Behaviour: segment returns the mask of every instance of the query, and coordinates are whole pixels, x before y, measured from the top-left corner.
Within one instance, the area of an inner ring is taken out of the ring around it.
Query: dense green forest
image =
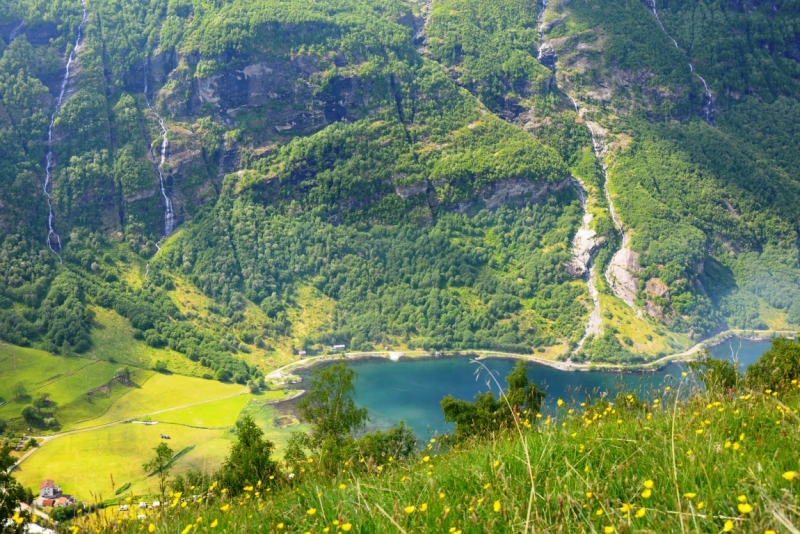
[[[601,294],[614,298],[602,275],[623,242],[611,219],[609,197],[630,240],[641,327],[654,332],[673,331],[697,339],[725,328],[792,328],[800,324],[800,269],[798,265],[798,38],[797,2],[767,4],[671,1],[657,7],[664,29],[642,1],[551,2],[540,16],[541,6],[514,1],[437,0],[428,8],[399,0],[252,1],[92,0],[84,24],[79,0],[50,3],[14,0],[0,6],[0,337],[7,342],[69,353],[90,351],[97,307],[113,310],[126,319],[141,342],[178,351],[208,369],[208,376],[245,382],[260,370],[247,352],[342,343],[357,351],[386,346],[531,352],[553,346],[576,347],[593,304],[584,280],[569,274],[573,240],[585,212],[570,175],[581,181],[597,242],[591,252]],[[586,343],[579,358],[630,361],[652,357],[615,327],[616,316],[604,308],[604,331]],[[209,300],[214,321],[183,312],[173,290],[188,284]],[[309,328],[298,323],[303,292],[311,288],[330,305],[323,321]],[[47,249],[46,153],[52,149],[52,221],[63,246],[59,257]],[[55,109],[67,59],[80,29],[81,37],[62,106]],[[165,237],[165,194],[172,205],[181,231]],[[603,150],[597,159],[587,120],[596,127]],[[54,112],[53,141],[48,143],[48,125]],[[546,44],[549,55],[543,62],[537,50]]]

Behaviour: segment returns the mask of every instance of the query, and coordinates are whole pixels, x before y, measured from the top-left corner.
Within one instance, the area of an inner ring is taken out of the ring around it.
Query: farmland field
[[[180,375],[156,373],[138,388],[133,389],[121,397],[104,413],[100,417],[80,423],[77,427],[84,428],[91,427],[148,414],[155,412],[221,398],[234,396],[246,392],[246,387],[236,384],[230,384]]]
[[[0,418],[9,419],[18,418],[23,407],[31,403],[32,399],[41,394],[46,393],[58,404],[57,418],[63,426],[79,419],[99,415],[107,407],[100,400],[95,404],[85,401],[85,394],[108,383],[113,378],[115,370],[121,365],[109,362],[51,355],[43,351],[0,344],[0,396],[6,403],[0,407]],[[23,383],[29,396],[14,400],[12,391],[16,383]],[[143,371],[134,375],[135,380],[144,380],[150,371]],[[77,408],[79,404],[81,409],[66,409],[69,405]]]
[[[156,491],[157,485],[155,478],[148,478],[141,465],[151,457],[153,448],[159,444],[161,434],[166,432],[171,438],[167,443],[176,452],[187,446],[203,444],[202,450],[194,450],[176,462],[175,472],[180,471],[187,461],[191,461],[193,465],[205,465],[210,469],[215,467],[221,462],[228,450],[230,442],[221,438],[224,431],[196,429],[180,425],[159,424],[153,426],[134,424],[120,424],[115,426],[58,437],[45,445],[21,465],[15,473],[16,479],[26,487],[37,488],[42,479],[51,478],[57,481],[65,492],[89,501],[94,500],[93,494],[107,498],[114,497],[111,483],[112,477],[116,488],[128,482],[132,484],[131,491],[140,493]]]
[[[264,405],[265,401],[285,396],[282,391],[271,391],[261,395],[245,394],[169,411],[152,418],[160,421],[155,425],[125,423],[58,437],[47,443],[20,466],[14,475],[24,486],[36,488],[41,479],[53,478],[63,486],[65,492],[72,493],[83,499],[93,500],[92,493],[99,493],[105,498],[113,497],[112,476],[116,488],[128,482],[132,484],[129,491],[140,494],[154,492],[156,488],[155,480],[146,476],[141,466],[152,454],[152,449],[158,445],[162,433],[169,436],[168,445],[176,452],[186,447],[195,447],[175,463],[173,475],[192,468],[208,471],[216,469],[226,456],[232,443],[234,424],[241,413],[251,413],[265,433],[265,437],[273,441],[279,450],[283,448],[291,432],[302,428],[297,425],[284,428],[276,428],[272,422],[275,412],[274,406]],[[153,411],[141,404],[142,411]],[[166,374],[167,379],[177,378]]]

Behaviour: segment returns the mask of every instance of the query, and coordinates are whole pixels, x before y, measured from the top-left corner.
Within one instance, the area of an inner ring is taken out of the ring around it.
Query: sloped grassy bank
[[[333,475],[323,474],[316,459],[293,468],[284,485],[268,487],[269,481],[193,501],[185,495],[173,495],[172,505],[143,519],[89,519],[72,524],[73,532],[101,530],[123,532],[339,532],[688,532],[792,532],[800,522],[800,385],[797,374],[800,362],[797,342],[778,341],[785,359],[775,360],[775,349],[765,354],[745,383],[715,364],[686,373],[676,385],[656,392],[650,401],[625,392],[581,404],[560,400],[555,415],[535,418],[531,426],[522,417],[518,426],[454,445],[445,439],[431,442],[408,461],[379,464],[355,456]]]

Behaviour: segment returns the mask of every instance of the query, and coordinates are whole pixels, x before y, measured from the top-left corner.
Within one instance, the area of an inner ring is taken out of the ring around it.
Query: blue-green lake
[[[497,393],[498,388],[494,379],[505,386],[504,379],[516,363],[508,359],[487,359],[480,361],[484,368],[465,357],[443,357],[436,359],[390,361],[385,359],[374,359],[355,361],[350,364],[358,374],[356,383],[357,403],[370,409],[370,427],[385,428],[404,420],[422,438],[452,430],[444,421],[439,403],[444,396],[448,395],[467,400],[473,399],[476,393],[491,390]],[[617,388],[636,389],[645,393],[652,388],[659,388],[679,379],[684,366],[675,362],[656,372],[628,374],[609,372],[576,372],[564,371],[538,364],[528,364],[530,378],[547,392],[547,402],[550,408],[560,398],[581,401],[588,396],[597,396],[607,392],[613,393]],[[710,351],[714,357],[730,359],[732,351],[738,351],[739,366],[743,368],[757,360],[770,346],[770,342],[735,339],[715,347]]]

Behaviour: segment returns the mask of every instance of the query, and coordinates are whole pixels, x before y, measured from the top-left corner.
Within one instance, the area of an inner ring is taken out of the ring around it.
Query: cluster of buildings
[[[63,507],[72,505],[76,503],[74,496],[63,494],[61,490],[60,486],[55,485],[54,481],[50,479],[46,479],[40,483],[40,487],[39,496],[34,503],[40,508],[49,507]]]

